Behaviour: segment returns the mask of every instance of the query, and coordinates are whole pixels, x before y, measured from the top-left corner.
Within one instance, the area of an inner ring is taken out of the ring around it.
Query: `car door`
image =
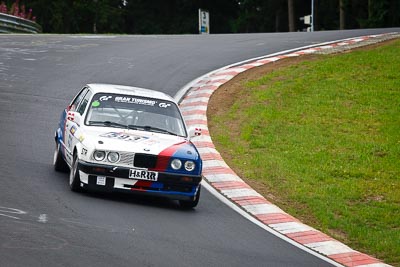
[[[86,98],[89,92],[89,88],[84,87],[78,94],[71,103],[66,111],[66,118],[64,130],[63,134],[65,150],[65,154],[66,162],[70,165],[72,164],[73,154],[73,149],[78,141],[80,141],[76,137],[76,133],[79,129],[81,125],[79,124],[83,123],[83,119],[77,123],[70,114],[74,113],[78,115],[82,115],[86,106],[82,107],[82,104]],[[82,108],[84,109],[82,113]],[[87,101],[86,104],[87,106]]]

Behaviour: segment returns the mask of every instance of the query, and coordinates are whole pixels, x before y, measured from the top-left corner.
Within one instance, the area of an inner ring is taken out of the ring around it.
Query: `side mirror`
[[[77,112],[72,111],[68,111],[67,114],[67,120],[70,121],[74,122],[78,125],[80,125],[81,119],[81,115]]]
[[[189,138],[197,137],[201,135],[201,128],[197,127],[192,127],[194,126],[191,127],[190,126],[188,130],[189,134]]]

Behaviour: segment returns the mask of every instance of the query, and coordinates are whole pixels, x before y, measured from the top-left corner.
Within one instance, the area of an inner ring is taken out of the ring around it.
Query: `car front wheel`
[[[200,198],[201,185],[199,185],[199,188],[194,199],[195,200],[179,200],[180,207],[184,209],[191,209],[197,206]]]
[[[68,166],[62,157],[60,149],[60,144],[58,143],[56,143],[53,159],[53,165],[55,170],[59,172],[67,172],[68,168]]]
[[[75,192],[82,192],[82,190],[80,186],[80,177],[78,167],[78,159],[76,155],[74,155],[72,166],[70,171],[70,175],[69,180],[70,189]]]

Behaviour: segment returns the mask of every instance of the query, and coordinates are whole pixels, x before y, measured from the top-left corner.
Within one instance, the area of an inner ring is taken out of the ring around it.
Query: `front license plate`
[[[157,181],[158,177],[158,173],[156,172],[149,171],[140,169],[130,169],[129,176],[129,178],[137,179],[142,180]]]
[[[104,176],[97,176],[97,179],[96,184],[99,185],[105,186],[106,184],[106,177]]]

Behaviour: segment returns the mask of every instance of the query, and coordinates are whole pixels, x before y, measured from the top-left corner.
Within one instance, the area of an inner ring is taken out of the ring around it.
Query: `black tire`
[[[53,159],[53,162],[54,170],[60,172],[67,172],[69,168],[68,167],[68,166],[62,157],[60,150],[60,145],[57,141],[55,148]]]
[[[81,187],[80,186],[81,180],[80,182],[80,177],[78,167],[78,159],[76,155],[74,155],[69,177],[69,183],[71,191],[77,192],[81,192],[83,191]]]
[[[194,208],[198,205],[200,197],[201,187],[201,185],[199,185],[199,188],[195,197],[193,200],[179,200],[179,204],[182,209],[190,209]]]

